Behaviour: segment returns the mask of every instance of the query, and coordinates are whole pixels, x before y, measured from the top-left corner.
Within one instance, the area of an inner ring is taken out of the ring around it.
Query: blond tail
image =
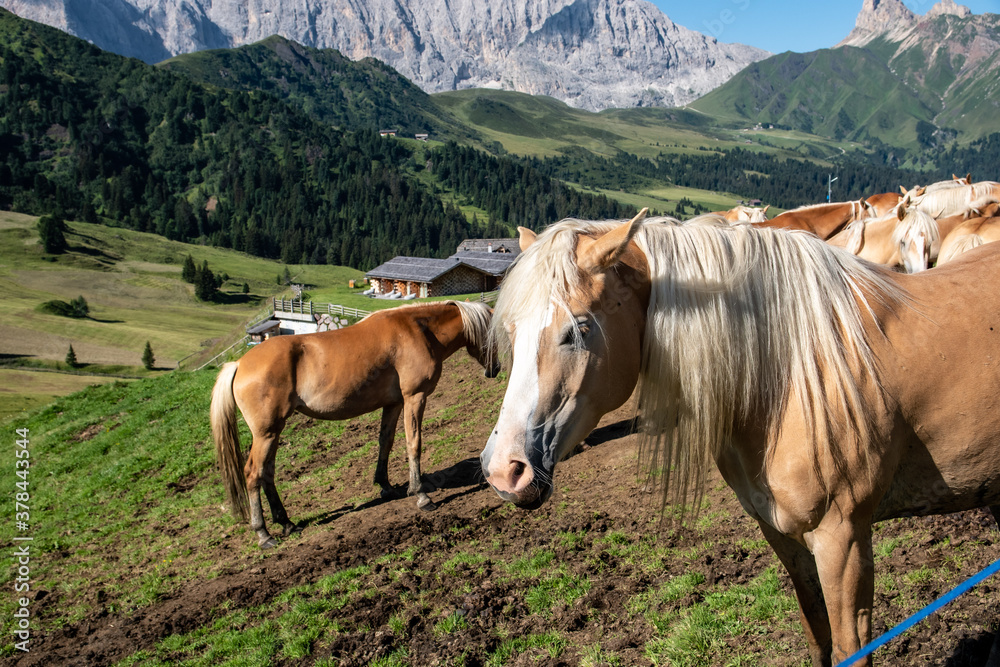
[[[216,458],[225,488],[228,503],[235,518],[249,521],[249,510],[248,493],[243,469],[245,462],[243,454],[240,448],[238,426],[236,415],[236,406],[232,386],[233,380],[238,367],[238,362],[229,362],[223,365],[213,389],[210,413],[210,418],[215,448]]]

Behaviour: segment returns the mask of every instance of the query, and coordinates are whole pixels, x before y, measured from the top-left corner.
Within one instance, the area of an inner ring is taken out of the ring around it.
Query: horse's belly
[[[961,511],[1000,504],[1000,444],[991,440],[975,440],[941,445],[930,451],[924,446],[908,448],[875,512],[875,521],[904,516],[920,516]]]

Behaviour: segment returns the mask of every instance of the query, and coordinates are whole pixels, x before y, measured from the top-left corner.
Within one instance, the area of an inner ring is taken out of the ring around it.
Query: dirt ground
[[[424,466],[438,487],[436,512],[419,512],[412,498],[380,501],[369,476],[375,461],[351,460],[357,483],[304,491],[307,482],[286,489],[286,505],[305,530],[262,558],[237,547],[254,539],[247,528],[220,528],[220,540],[203,546],[223,565],[220,575],[209,580],[184,583],[154,604],[125,615],[109,613],[98,590],[87,593],[95,600],[92,613],[80,622],[33,638],[32,653],[3,663],[21,665],[106,665],[115,663],[172,635],[192,632],[231,610],[272,603],[285,590],[358,565],[373,565],[368,583],[381,594],[356,599],[336,613],[344,629],[306,658],[274,664],[308,664],[325,657],[346,666],[366,665],[404,647],[411,665],[483,665],[499,643],[497,628],[502,625],[507,636],[558,631],[570,644],[556,659],[539,650],[522,651],[505,665],[568,666],[605,664],[572,648],[599,643],[617,665],[651,665],[644,649],[654,629],[625,611],[627,600],[677,575],[700,571],[707,585],[748,582],[776,563],[769,549],[746,547],[762,537],[728,488],[717,482],[709,493],[711,519],[698,530],[671,531],[659,523],[659,503],[638,478],[635,437],[628,434],[628,411],[610,414],[577,452],[557,468],[555,496],[541,509],[528,513],[506,505],[479,480],[478,455],[493,424],[500,388],[449,413],[440,407],[463,402],[484,381],[479,368],[467,360],[450,362],[427,411],[433,422],[427,434],[458,434],[461,454],[452,462]],[[992,561],[997,531],[988,512],[976,511],[953,516],[902,520],[881,525],[877,540],[904,538],[890,556],[878,561],[877,576],[901,578],[916,570],[941,567],[947,551],[939,546],[963,547],[961,567],[947,583],[931,579],[912,601],[896,600],[884,591],[876,594],[874,631],[882,632]],[[985,663],[1000,610],[995,590],[1000,582],[990,580],[891,644],[880,656],[880,664],[965,666]],[[531,613],[503,566],[540,547],[551,549],[568,574],[589,579],[591,589],[572,605],[557,607],[550,618]],[[355,420],[319,459],[304,466],[278,453],[278,478],[300,479],[377,437],[378,420]],[[612,557],[603,546],[611,533],[629,545],[656,534],[658,546],[694,549],[698,555],[651,573],[642,564]],[[808,658],[795,613],[790,611],[790,629],[763,630],[761,642],[778,640],[792,649],[774,657],[773,664],[798,665]],[[457,552],[448,545],[468,546],[472,541],[489,546],[487,558],[475,567],[445,567]],[[418,567],[400,576],[376,561],[380,556],[410,550]],[[467,627],[451,635],[433,631],[443,612],[462,616]],[[406,478],[405,459],[394,457],[389,477],[400,484]],[[388,631],[390,617],[403,615],[406,633]],[[698,601],[689,596],[673,603],[679,610]],[[556,538],[568,532],[582,537],[573,544]],[[290,427],[308,430],[311,421],[302,418]],[[792,591],[786,573],[779,569],[782,588]],[[38,612],[43,619],[48,610],[42,599]],[[194,484],[219,484],[213,476]]]

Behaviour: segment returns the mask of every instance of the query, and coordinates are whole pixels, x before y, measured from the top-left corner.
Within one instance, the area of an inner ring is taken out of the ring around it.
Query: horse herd
[[[410,472],[409,491],[423,510],[434,507],[420,474],[421,418],[445,358],[464,347],[493,377],[503,361],[510,370],[502,406],[480,458],[483,476],[500,497],[528,510],[540,507],[551,497],[556,466],[609,412],[634,399],[645,467],[671,472],[658,478],[665,501],[698,507],[711,465],[715,464],[788,571],[797,595],[803,629],[814,665],[838,664],[870,641],[874,588],[872,523],[894,517],[946,513],[983,507],[1000,512],[1000,291],[1000,244],[942,257],[950,236],[961,229],[985,242],[994,189],[962,179],[846,203],[811,206],[741,225],[714,214],[686,221],[646,217],[645,210],[629,222],[564,220],[538,234],[519,227],[522,253],[509,271],[493,310],[479,304],[446,301],[384,310],[342,330],[271,339],[223,367],[213,390],[211,416],[216,452],[231,509],[255,531],[262,549],[276,545],[262,518],[261,489],[285,535],[295,530],[274,487],[275,455],[283,424],[296,411],[321,419],[344,419],[382,408],[377,482],[390,497],[386,463],[399,416],[403,415]],[[254,437],[246,459],[238,445],[237,406]],[[882,234],[890,236],[895,254],[872,260]],[[903,270],[913,242],[919,252],[911,270],[938,267],[911,275]],[[946,228],[955,215],[966,219]]]

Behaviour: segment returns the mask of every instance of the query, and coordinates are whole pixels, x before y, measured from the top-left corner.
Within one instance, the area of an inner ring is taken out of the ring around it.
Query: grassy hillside
[[[662,153],[698,154],[708,148],[725,150],[739,147],[762,151],[780,157],[810,157],[839,154],[842,148],[857,148],[850,144],[800,132],[785,131],[747,134],[733,117],[721,124],[712,116],[697,110],[652,108],[609,110],[597,113],[573,108],[553,98],[506,91],[474,89],[432,95],[435,102],[511,153],[531,157],[548,157],[583,149],[600,156],[612,157],[621,152],[652,159]]]
[[[773,124],[840,139],[863,140],[873,136],[892,145],[914,145],[916,141],[916,122],[933,120],[934,111],[871,50],[844,47],[801,54],[786,52],[751,65],[727,83],[691,104],[691,108],[729,122]]]
[[[991,112],[1000,101],[1000,89],[996,84],[1000,61],[1000,15],[986,14],[962,18],[946,15],[921,20],[905,38],[892,42],[880,37],[860,48],[849,46],[804,53],[783,53],[751,65],[723,85],[689,106],[724,122],[775,124],[829,137],[867,142],[875,140],[892,146],[918,150],[935,149],[954,140],[963,145],[996,131]]]
[[[228,250],[169,241],[157,235],[79,222],[68,222],[69,253],[47,256],[39,243],[35,217],[3,212],[0,216],[0,286],[6,295],[0,304],[0,358],[8,365],[54,367],[62,363],[71,344],[84,371],[145,376],[140,359],[146,341],[150,342],[159,369],[174,368],[182,359],[188,362],[222,348],[241,334],[244,325],[262,314],[270,297],[286,289],[277,282],[286,265]],[[0,393],[0,415],[20,410],[82,386],[80,377],[35,374],[30,376],[7,376],[6,390]],[[362,280],[363,273],[344,267],[318,265],[287,265],[294,281],[323,289],[328,300],[335,302],[361,289],[349,290],[348,280]],[[192,286],[181,280],[181,267],[188,254],[199,264],[206,261],[214,273],[230,275],[216,304],[196,300]],[[91,309],[89,319],[66,318],[40,311],[39,306],[49,300],[69,301],[83,295]],[[242,294],[243,282],[249,286],[249,295]]]

